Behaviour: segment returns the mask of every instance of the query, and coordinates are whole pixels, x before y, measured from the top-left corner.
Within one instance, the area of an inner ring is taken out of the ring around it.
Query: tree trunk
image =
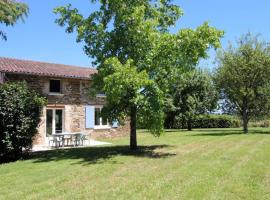
[[[248,132],[248,120],[249,122],[248,118],[247,113],[248,112],[244,111],[243,116],[243,130],[246,135]]]
[[[174,124],[175,114],[172,112],[168,112],[166,117],[165,120],[165,128],[171,129],[174,128]]]
[[[243,122],[243,130],[246,135],[248,132],[248,124],[249,120],[248,113],[248,108],[247,103],[244,103],[243,110],[242,118]]]
[[[191,119],[188,119],[187,124],[188,131],[192,131],[192,123]]]
[[[137,110],[136,106],[134,106],[131,108],[130,119],[130,149],[132,150],[136,150],[137,148],[137,141],[136,128],[136,124]]]

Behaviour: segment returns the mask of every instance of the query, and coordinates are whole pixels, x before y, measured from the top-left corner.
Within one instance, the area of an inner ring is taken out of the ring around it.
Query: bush
[[[37,127],[40,121],[40,115],[42,107],[46,102],[44,98],[39,96],[38,94],[32,91],[28,90],[27,86],[25,82],[19,83],[7,83],[0,85],[0,162],[4,162],[21,158],[24,150],[26,151],[31,148],[34,137],[37,133]]]
[[[193,120],[192,124],[192,128],[235,128],[240,127],[240,120],[235,117],[227,115],[199,115]],[[177,120],[177,121],[174,128],[181,129],[186,129],[187,127],[187,125],[180,120]]]
[[[270,121],[265,119],[266,120],[254,120],[250,121],[248,125],[249,127],[253,127],[256,128],[257,127],[266,128],[270,127]]]

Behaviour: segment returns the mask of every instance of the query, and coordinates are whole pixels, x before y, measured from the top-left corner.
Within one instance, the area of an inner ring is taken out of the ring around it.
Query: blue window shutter
[[[95,118],[94,114],[95,112],[95,107],[93,106],[86,106],[85,109],[85,128],[94,128],[94,124]]]
[[[113,121],[112,123],[112,127],[115,128],[117,128],[119,125],[118,121]]]

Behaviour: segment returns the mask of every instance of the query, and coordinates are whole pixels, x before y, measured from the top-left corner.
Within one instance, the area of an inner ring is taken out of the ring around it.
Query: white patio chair
[[[83,146],[85,141],[89,140],[88,139],[85,134],[78,134],[74,136],[74,141],[73,139],[74,145],[74,146],[78,146],[82,145]]]
[[[79,146],[80,144],[80,135],[77,135],[77,134],[73,136],[73,146]]]
[[[83,147],[85,141],[88,141],[87,135],[83,134],[82,133],[80,140],[81,138],[81,143]]]
[[[72,136],[70,135],[65,135],[63,136],[64,142],[63,140],[65,146],[65,142],[67,146],[71,145],[73,141],[72,140]]]
[[[62,143],[63,142],[61,138],[56,136],[50,136],[49,139],[49,147],[51,143],[54,144],[55,147],[60,147]]]

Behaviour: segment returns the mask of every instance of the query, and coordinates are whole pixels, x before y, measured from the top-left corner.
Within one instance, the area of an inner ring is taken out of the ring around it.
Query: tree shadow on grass
[[[165,132],[168,133],[182,132],[186,132],[188,130],[184,129],[165,129]]]
[[[33,163],[49,162],[53,161],[70,160],[74,159],[75,160],[79,160],[76,164],[97,164],[101,163],[106,162],[112,158],[118,156],[125,156],[142,157],[153,158],[151,159],[166,158],[177,154],[157,151],[172,146],[166,145],[153,145],[151,146],[139,146],[138,150],[131,151],[128,146],[113,146],[91,147],[87,147],[68,149],[62,149],[54,150],[43,152],[36,152],[29,156],[32,159],[34,159]],[[115,161],[108,161],[111,163],[115,163]]]
[[[248,133],[249,134],[244,134],[242,130],[240,129],[233,129],[235,130],[229,129],[210,129],[204,129],[196,130],[195,128],[194,132],[199,132],[197,135],[196,133],[189,135],[192,136],[221,136],[238,135],[244,135],[261,134],[270,134],[270,130],[250,129]]]

